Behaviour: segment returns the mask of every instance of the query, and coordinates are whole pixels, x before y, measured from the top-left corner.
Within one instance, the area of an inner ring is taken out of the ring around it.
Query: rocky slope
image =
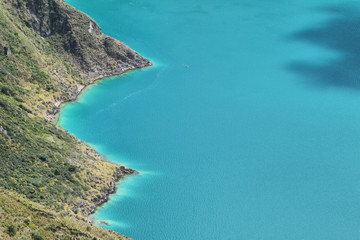
[[[129,70],[150,66],[150,62],[122,43],[101,33],[100,27],[88,16],[76,10],[61,0],[0,0],[0,188],[0,192],[11,192],[18,195],[25,201],[36,202],[60,213],[56,218],[67,217],[86,220],[99,204],[107,201],[107,196],[115,190],[115,182],[127,174],[133,174],[132,170],[109,163],[100,156],[95,151],[54,124],[55,117],[62,103],[74,100],[83,88],[100,78],[122,74]],[[9,238],[6,229],[13,223],[5,220],[11,218],[0,218],[0,238]],[[32,224],[33,231],[40,231],[45,237],[49,230],[43,226]],[[27,236],[31,238],[30,230],[27,232],[26,227],[18,223],[17,228],[24,227]],[[59,239],[67,239],[67,234],[60,231]],[[0,203],[0,212],[5,209]],[[18,235],[14,235],[11,239],[17,239]]]

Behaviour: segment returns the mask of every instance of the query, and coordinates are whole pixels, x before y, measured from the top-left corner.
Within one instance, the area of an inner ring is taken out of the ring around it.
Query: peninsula
[[[0,0],[0,218],[0,239],[127,239],[120,234],[93,226],[88,219],[98,206],[107,201],[108,195],[114,192],[116,182],[125,175],[134,173],[134,170],[112,164],[104,159],[94,150],[55,124],[57,113],[63,103],[75,100],[81,91],[87,86],[102,78],[118,75],[130,70],[151,66],[151,62],[138,54],[123,43],[103,34],[97,23],[88,16],[65,3],[64,0]]]

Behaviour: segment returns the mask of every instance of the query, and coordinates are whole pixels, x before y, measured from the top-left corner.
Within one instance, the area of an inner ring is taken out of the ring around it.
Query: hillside
[[[119,239],[123,240],[127,238],[117,233],[93,226],[92,224],[77,220],[76,218],[65,215],[67,214],[60,213],[50,210],[39,204],[32,202],[16,193],[5,191],[1,188],[0,195],[0,219],[1,225],[0,232],[0,236],[2,240],[19,239],[23,240],[26,239],[42,240],[59,239],[99,239],[108,240]]]
[[[0,0],[0,53],[0,188],[0,196],[4,197],[10,193],[26,203],[22,206],[30,216],[39,213],[28,207],[27,202],[34,202],[59,213],[53,221],[62,221],[67,218],[86,220],[98,205],[106,201],[108,194],[114,192],[116,181],[126,174],[132,174],[134,171],[123,166],[117,166],[105,160],[92,149],[54,124],[59,108],[62,103],[74,100],[83,88],[99,79],[120,74],[130,70],[150,66],[150,62],[122,43],[101,33],[101,29],[91,18],[68,5],[62,0]],[[10,211],[6,211],[4,205],[0,203],[0,212],[4,212],[13,217],[0,218],[0,238],[8,239],[7,228],[14,222],[18,227],[23,226],[18,215],[10,214],[13,210],[11,205],[6,206]],[[39,223],[33,222],[32,231],[40,230],[45,233],[51,231]],[[71,233],[60,230],[59,239],[65,239]],[[27,236],[32,236],[28,231]]]

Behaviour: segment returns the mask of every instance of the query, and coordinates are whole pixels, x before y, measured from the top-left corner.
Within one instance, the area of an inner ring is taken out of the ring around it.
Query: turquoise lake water
[[[67,0],[71,5],[87,13],[101,25],[103,32],[124,42],[155,63],[154,67],[137,71],[102,81],[88,89],[77,102],[65,105],[58,123],[79,138],[89,143],[110,160],[140,171],[140,175],[129,177],[119,185],[119,192],[95,214],[96,219],[109,221],[109,226],[102,226],[138,240],[158,239],[305,240],[360,240],[360,24],[359,1],[325,0],[182,0]]]

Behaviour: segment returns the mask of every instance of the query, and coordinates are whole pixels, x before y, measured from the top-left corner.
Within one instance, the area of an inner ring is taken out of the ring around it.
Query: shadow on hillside
[[[334,17],[325,23],[320,27],[307,29],[293,34],[288,38],[292,41],[304,41],[319,46],[331,49],[341,53],[338,59],[319,64],[314,62],[309,61],[293,62],[286,67],[290,70],[304,76],[313,84],[323,87],[335,87],[350,88],[360,90],[360,16],[359,5],[350,4],[334,6],[318,9],[317,10],[329,13]]]

